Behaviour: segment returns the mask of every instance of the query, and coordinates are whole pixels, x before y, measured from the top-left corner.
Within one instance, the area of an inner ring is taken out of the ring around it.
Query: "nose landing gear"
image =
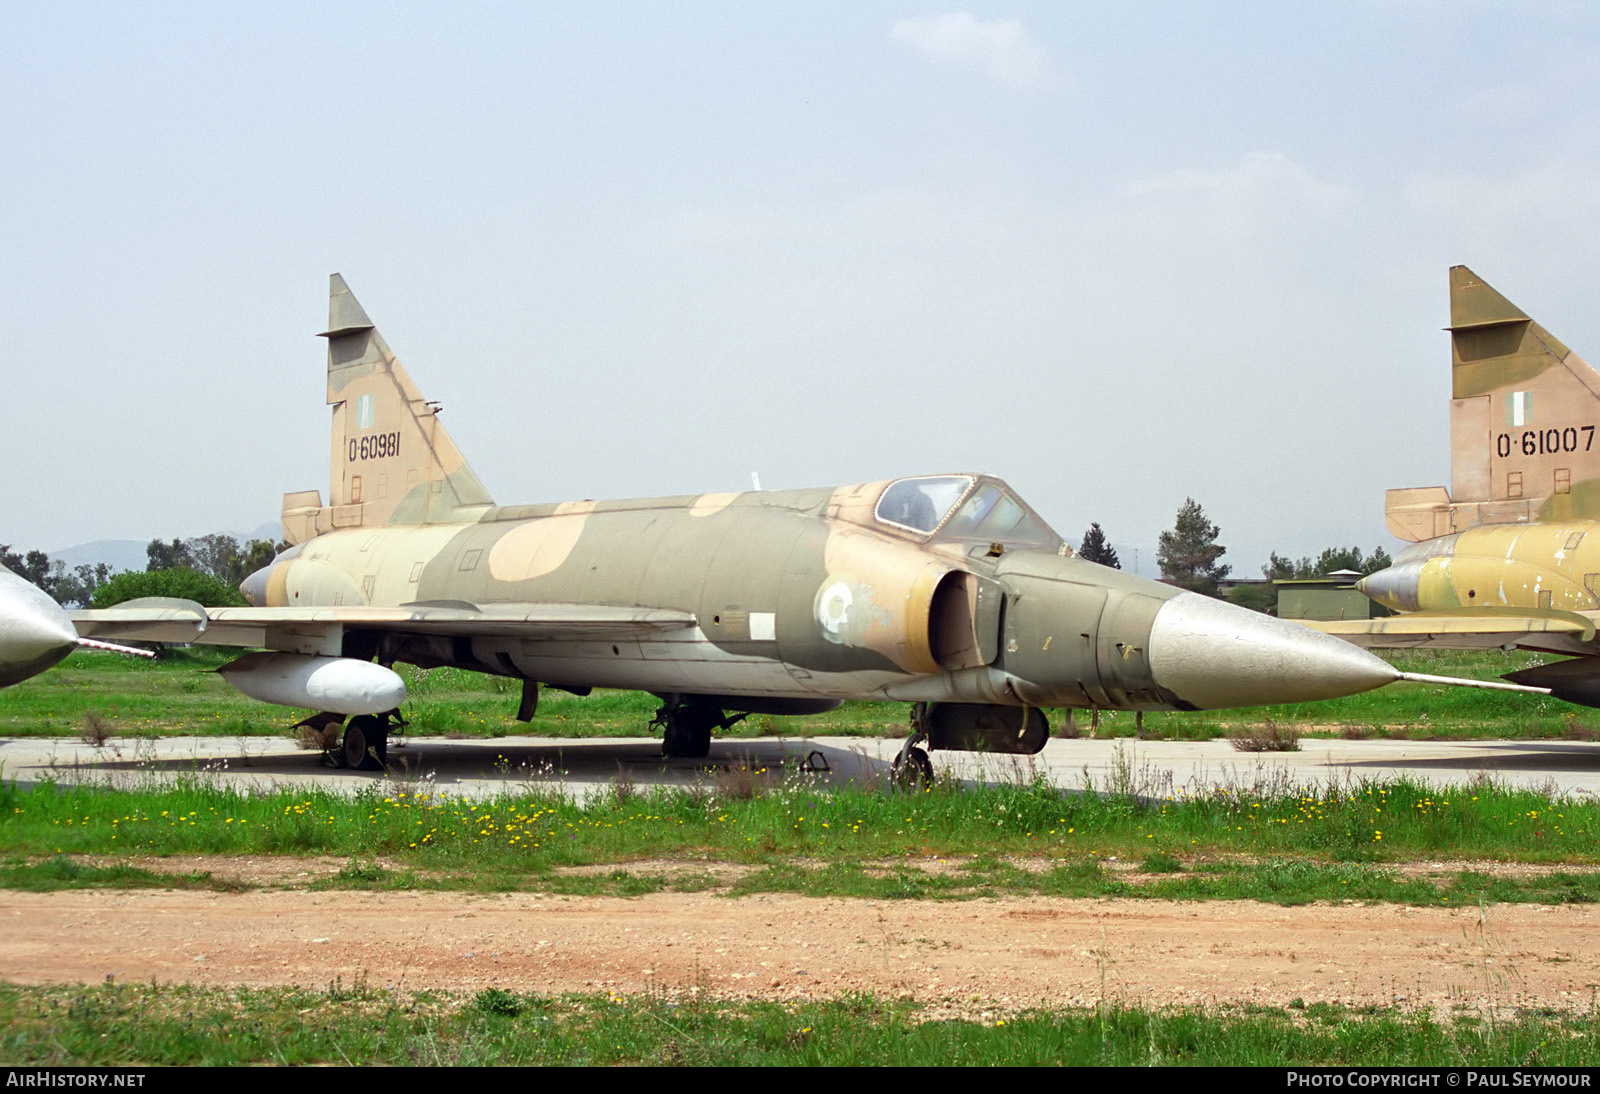
[[[892,781],[900,788],[913,791],[925,789],[931,786],[934,780],[933,767],[925,746],[930,741],[927,729],[928,704],[919,702],[912,705],[910,717],[912,732],[891,765],[890,772]]]
[[[934,749],[999,754],[1034,755],[1044,748],[1050,734],[1049,722],[1039,708],[983,704],[922,702],[913,704],[911,714],[911,735],[892,764],[891,772],[897,784],[909,788],[922,788],[932,783],[933,774],[927,751]]]

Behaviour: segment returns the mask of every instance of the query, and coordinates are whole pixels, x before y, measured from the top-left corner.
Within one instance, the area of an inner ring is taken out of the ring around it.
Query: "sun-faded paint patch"
[[[373,544],[358,556],[344,559],[347,570],[374,578],[374,585],[370,600],[372,604],[391,606],[418,600],[419,590],[413,574],[419,577],[427,562],[444,554],[448,544],[471,525],[457,524],[440,524],[412,528],[383,530],[375,536]]]
[[[1541,521],[1568,521],[1585,518],[1593,519],[1600,518],[1600,479],[1589,478],[1571,483],[1569,493],[1553,494],[1546,498],[1538,512],[1537,519]]]
[[[282,592],[284,606],[359,606],[368,604],[368,597],[352,578],[337,565],[318,558],[299,558],[284,564],[285,576]],[[269,587],[269,598],[274,592]]]
[[[831,492],[825,511],[827,517],[869,527],[877,524],[872,514],[877,501],[892,480],[880,480],[874,482],[839,486]]]
[[[741,495],[738,491],[726,493],[708,493],[699,496],[690,507],[688,511],[690,516],[697,517],[706,517],[722,511]]]
[[[494,544],[489,553],[489,568],[491,576],[497,580],[511,582],[527,580],[551,573],[564,563],[577,543],[589,516],[597,506],[594,501],[563,503],[552,516],[531,521],[511,530]]]
[[[929,606],[939,578],[952,567],[928,557],[926,553],[887,537],[842,526],[830,535],[825,548],[826,577],[819,586],[813,604],[814,618],[827,641],[848,647],[869,649],[884,656],[908,672],[936,672],[940,669],[930,647]]]
[[[264,606],[277,607],[289,606],[287,586],[287,564],[280,563],[272,568],[268,573]]]

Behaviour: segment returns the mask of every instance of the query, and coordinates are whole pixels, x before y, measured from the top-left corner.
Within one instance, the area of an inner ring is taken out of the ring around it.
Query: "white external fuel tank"
[[[312,656],[280,652],[259,652],[246,655],[216,670],[230,685],[251,698],[274,704],[349,715],[376,714],[397,709],[406,700],[405,684],[395,672],[375,663],[340,657]]]

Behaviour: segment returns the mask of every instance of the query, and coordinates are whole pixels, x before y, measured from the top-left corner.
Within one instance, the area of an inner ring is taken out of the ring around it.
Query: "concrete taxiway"
[[[802,777],[823,785],[849,781],[873,783],[886,779],[900,740],[840,737],[716,740],[706,760],[663,759],[659,740],[647,738],[559,739],[514,736],[487,740],[391,739],[387,773],[331,769],[320,753],[277,738],[178,737],[154,740],[113,738],[100,746],[68,738],[0,738],[0,777],[24,787],[48,781],[136,787],[195,777],[246,790],[317,787],[354,793],[380,785],[424,784],[448,795],[480,798],[535,789],[560,791],[580,800],[624,781],[642,789],[650,786],[716,787],[732,776],[773,782]],[[1120,739],[1052,739],[1038,756],[1021,757],[935,752],[935,771],[974,782],[1009,782],[1043,778],[1066,790],[1120,790],[1151,798],[1204,793],[1224,788],[1261,794],[1366,780],[1414,779],[1438,786],[1462,785],[1487,777],[1501,784],[1581,796],[1600,794],[1600,741],[1423,741],[1306,739],[1295,752],[1240,753],[1225,740],[1195,742]]]

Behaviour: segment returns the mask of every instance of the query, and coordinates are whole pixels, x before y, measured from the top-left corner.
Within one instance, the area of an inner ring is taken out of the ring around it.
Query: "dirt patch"
[[[1493,878],[1522,879],[1546,878],[1558,874],[1585,876],[1600,873],[1600,868],[1590,864],[1552,863],[1515,863],[1462,860],[1372,864],[1374,868],[1384,870],[1399,876],[1433,879],[1447,879],[1463,872],[1470,872]]]
[[[711,990],[723,996],[795,999],[867,991],[948,1008],[1090,1005],[1107,998],[1155,1005],[1335,1001],[1353,1005],[1593,1008],[1600,988],[1600,907],[1516,905],[1474,910],[1347,904],[1287,908],[1245,901],[1204,903],[1022,898],[929,902],[823,899],[777,894],[734,899],[703,893],[664,892],[631,899],[510,894],[486,896],[436,892],[319,892],[291,889],[237,894],[187,891],[0,892],[0,978],[23,983],[99,982],[110,976],[120,980],[324,987],[338,979],[414,989],[476,990],[487,986],[542,992]]]
[[[556,868],[551,872],[557,876],[584,877],[609,877],[619,872],[638,877],[670,880],[691,876],[697,879],[709,878],[720,884],[731,885],[744,877],[761,870],[761,866],[737,863],[710,861],[649,859],[617,863],[562,867]]]
[[[82,855],[72,857],[99,868],[121,863],[172,877],[206,872],[219,882],[251,888],[294,889],[332,881],[351,863],[348,858],[333,857],[172,855],[161,857]],[[754,864],[676,859],[644,859],[632,861],[556,868],[551,874],[560,877],[609,877],[617,873],[672,882],[676,878],[710,879],[720,885],[731,885],[765,867]],[[1590,864],[1511,863],[1467,860],[1373,863],[1372,867],[1401,877],[1445,881],[1465,871],[1496,878],[1523,879],[1544,878],[1556,874],[1588,875],[1600,872],[1600,867]],[[864,872],[883,875],[912,869],[938,878],[960,873],[977,861],[973,856],[921,857],[908,856],[862,861]],[[1141,858],[1123,856],[1097,857],[1101,870],[1127,884],[1172,878],[1175,872],[1146,872]],[[1220,864],[1243,867],[1265,861],[1258,857],[1239,855],[1209,856],[1179,860],[1183,873],[1200,872]],[[997,861],[1031,874],[1043,874],[1062,865],[1065,860],[1053,857],[1006,857]],[[405,864],[379,857],[360,862],[396,872],[408,869]],[[800,857],[787,860],[797,867],[814,870],[829,865],[824,859]],[[419,876],[431,876],[435,871],[424,871]]]
[[[316,883],[330,880],[349,864],[350,859],[331,856],[235,856],[177,855],[158,857],[95,855],[73,855],[73,859],[97,867],[117,865],[133,866],[156,874],[178,876],[208,872],[217,882],[251,888],[304,888]],[[386,868],[394,868],[395,864],[382,859],[365,860]]]

